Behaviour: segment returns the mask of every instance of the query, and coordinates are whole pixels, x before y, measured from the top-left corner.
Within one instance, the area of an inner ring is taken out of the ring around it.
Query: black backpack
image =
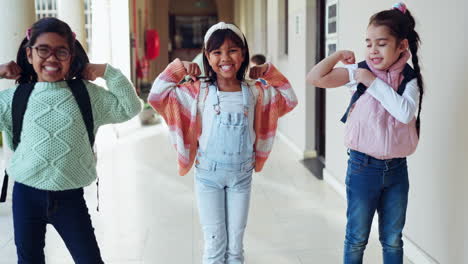
[[[416,73],[415,72],[409,64],[406,64],[402,72],[404,78],[398,88],[397,93],[401,96],[404,92],[406,88],[406,84],[412,80],[413,79],[417,77]],[[349,112],[352,106],[360,97],[360,96],[364,94],[367,88],[364,84],[360,83],[359,83],[356,91],[353,95],[345,113],[341,119],[340,120],[341,122],[346,123]],[[370,69],[366,61],[363,61],[358,63],[358,68],[362,68],[366,69],[370,71]]]
[[[25,84],[22,84],[17,87],[14,93],[12,103],[12,132],[13,136],[12,143],[12,147],[14,151],[20,142],[20,138],[21,134],[24,116],[29,98],[34,88],[35,83],[29,83]],[[91,145],[92,150],[95,141],[94,128],[94,122],[91,104],[89,94],[85,85],[82,80],[75,79],[67,81],[67,82],[77,103],[83,118]],[[0,196],[0,204],[6,201],[8,182],[9,177],[5,169],[4,178]]]

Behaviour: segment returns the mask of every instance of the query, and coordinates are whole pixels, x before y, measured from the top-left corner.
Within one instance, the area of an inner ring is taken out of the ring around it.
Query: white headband
[[[236,26],[232,24],[229,24],[224,22],[220,22],[210,27],[208,31],[206,33],[204,39],[205,46],[211,36],[215,31],[224,29],[228,29],[234,32],[242,41],[245,46],[245,41],[244,36],[240,29]]]

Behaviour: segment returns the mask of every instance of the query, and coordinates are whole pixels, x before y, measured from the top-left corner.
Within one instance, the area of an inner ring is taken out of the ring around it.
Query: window
[[[217,22],[217,16],[171,16],[170,30],[172,38],[171,43],[173,49],[200,49],[203,45],[204,39],[204,35],[209,28]]]
[[[92,31],[92,0],[84,0],[85,20],[85,28],[86,34],[87,50],[90,51],[91,51]]]
[[[326,56],[328,56],[335,52],[336,52],[337,46],[338,22],[337,24],[338,12],[338,0],[327,0],[325,21],[326,29],[325,33],[326,35]]]
[[[47,17],[58,17],[57,4],[57,0],[35,0],[36,16],[37,20]],[[85,19],[85,23],[86,39],[88,50],[91,50],[92,30],[91,31],[92,25],[92,11],[91,6],[92,0],[84,0]],[[72,0],[75,1],[77,0]]]
[[[285,0],[284,7],[284,33],[284,54],[287,55],[288,55],[288,51],[289,29],[288,25],[289,23],[289,11],[288,7],[289,5],[288,0]]]
[[[35,0],[36,18],[38,20],[45,17],[57,17],[57,1],[55,0]]]

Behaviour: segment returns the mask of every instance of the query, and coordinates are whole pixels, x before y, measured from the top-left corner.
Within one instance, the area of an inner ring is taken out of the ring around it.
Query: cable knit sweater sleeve
[[[0,131],[2,131],[6,133],[7,139],[12,137],[12,123],[11,104],[14,92],[16,88],[9,88],[0,92]],[[8,145],[11,142],[7,142]]]
[[[96,128],[101,125],[112,123],[117,123],[126,121],[137,115],[142,110],[142,100],[138,97],[132,84],[121,72],[121,71],[109,65],[107,65],[104,77],[108,90],[90,82],[85,82],[90,95],[94,119]]]

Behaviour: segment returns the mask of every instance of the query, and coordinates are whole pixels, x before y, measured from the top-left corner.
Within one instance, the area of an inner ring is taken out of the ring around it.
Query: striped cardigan
[[[180,176],[188,173],[196,157],[198,145],[198,139],[201,134],[201,113],[209,90],[199,81],[177,84],[188,74],[179,58],[175,60],[156,78],[147,100],[151,105],[165,120],[169,128],[171,140],[176,149]],[[258,81],[249,85],[256,101],[254,127],[256,138],[254,146],[256,157],[255,171],[261,171],[271,151],[276,133],[279,118],[293,109],[297,104],[297,99],[289,81],[270,63],[268,68],[263,77],[269,83],[265,85]]]

